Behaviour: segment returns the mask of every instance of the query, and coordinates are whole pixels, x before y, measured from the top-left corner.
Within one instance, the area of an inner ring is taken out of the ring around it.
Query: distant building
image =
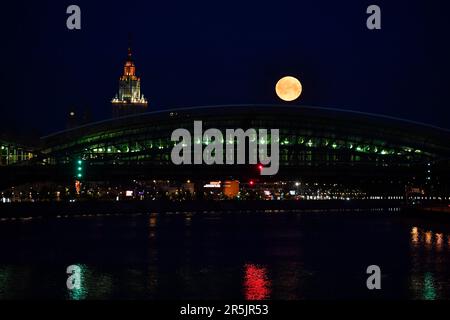
[[[239,181],[237,180],[228,180],[224,182],[224,194],[227,198],[232,199],[233,199],[237,197],[239,193]]]
[[[148,103],[143,94],[141,94],[140,87],[140,78],[136,76],[136,68],[132,58],[131,46],[128,49],[128,56],[124,66],[123,74],[119,80],[119,91],[112,101],[113,118],[144,112],[147,110]]]
[[[0,167],[3,166],[19,163],[24,161],[31,160],[34,156],[33,152],[33,148],[27,147],[15,141],[9,140],[4,140],[0,136]]]

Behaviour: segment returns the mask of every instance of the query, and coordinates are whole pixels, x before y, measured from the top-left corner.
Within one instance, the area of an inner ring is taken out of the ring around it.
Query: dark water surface
[[[366,211],[346,213],[339,212],[291,214],[285,213],[152,214],[129,216],[111,216],[0,221],[0,299],[20,299],[25,298],[56,299],[352,299],[356,298],[391,299],[450,299],[450,225],[419,220],[401,218],[397,212]],[[380,266],[382,273],[382,291],[369,291],[366,286],[366,267],[374,264]],[[82,272],[82,284],[80,289],[68,290],[66,286],[66,267],[74,264],[80,265]]]

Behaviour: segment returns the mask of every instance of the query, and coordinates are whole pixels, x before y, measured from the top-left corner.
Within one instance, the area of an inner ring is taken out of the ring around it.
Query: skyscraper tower
[[[118,117],[145,112],[147,108],[148,103],[143,94],[141,96],[140,85],[140,78],[136,76],[136,68],[132,58],[131,42],[128,47],[128,55],[124,66],[123,73],[119,80],[119,91],[112,101],[113,117]]]

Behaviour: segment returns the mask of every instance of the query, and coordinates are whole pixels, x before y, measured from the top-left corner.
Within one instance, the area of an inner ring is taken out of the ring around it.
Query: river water
[[[398,211],[367,210],[347,212],[278,213],[274,212],[229,214],[225,213],[201,213],[160,214],[156,213],[128,216],[91,216],[87,217],[0,221],[0,299],[178,299],[231,299],[254,300],[267,299],[286,300],[309,299],[419,299],[423,300],[450,299],[450,224],[400,217]],[[366,284],[368,276],[366,270],[369,265],[378,265],[381,270],[381,290],[368,290]],[[67,277],[66,268],[70,265],[80,266],[80,288],[69,290],[66,284]]]

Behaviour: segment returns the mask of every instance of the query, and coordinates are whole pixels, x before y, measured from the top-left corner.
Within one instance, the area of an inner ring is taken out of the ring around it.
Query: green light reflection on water
[[[436,293],[434,279],[433,274],[430,272],[426,272],[424,278],[424,285],[423,298],[426,300],[435,300],[436,298]]]
[[[86,265],[82,264],[77,264],[77,265],[80,269],[80,287],[78,288],[71,289],[67,289],[68,293],[68,296],[69,300],[83,300],[87,298],[88,290],[87,291],[86,280],[86,273],[88,272],[88,268]],[[71,274],[66,275],[69,277],[70,275]]]

